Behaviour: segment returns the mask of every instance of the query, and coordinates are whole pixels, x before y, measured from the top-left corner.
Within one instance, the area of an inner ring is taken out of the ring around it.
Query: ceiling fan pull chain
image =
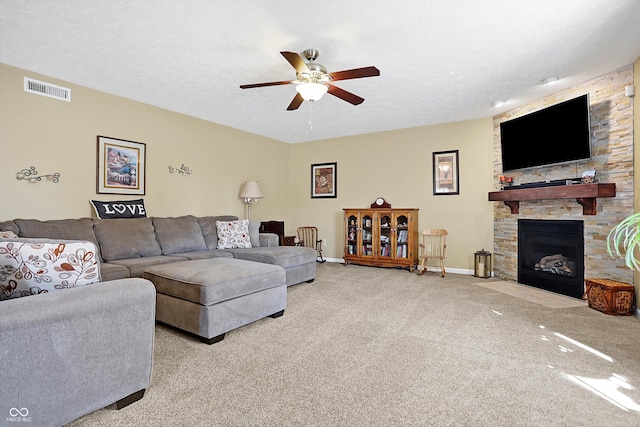
[[[311,130],[313,129],[312,122],[312,107],[313,101],[309,101],[309,125]]]

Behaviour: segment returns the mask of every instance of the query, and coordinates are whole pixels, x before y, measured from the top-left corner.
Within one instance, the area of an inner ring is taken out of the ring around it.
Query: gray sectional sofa
[[[286,304],[286,287],[303,282],[313,282],[316,274],[316,251],[305,247],[279,246],[278,236],[270,233],[259,233],[259,222],[248,223],[250,247],[218,249],[217,223],[238,222],[238,217],[228,215],[198,217],[188,215],[177,217],[166,217],[111,219],[84,218],[42,221],[33,219],[17,219],[0,223],[0,231],[12,231],[21,238],[56,239],[87,241],[96,244],[102,282],[130,278],[147,278],[156,285],[156,320],[197,335],[205,342],[211,344],[222,340],[226,332],[267,316],[278,317],[283,314]]]
[[[56,253],[60,241],[90,242],[99,262],[101,283],[86,286],[60,285],[64,290],[46,293],[28,292],[29,296],[0,301],[0,410],[14,421],[31,421],[38,425],[60,425],[115,402],[118,409],[141,398],[150,382],[155,321],[160,321],[198,335],[202,341],[211,344],[222,339],[226,332],[267,316],[278,317],[284,313],[287,287],[304,281],[312,282],[316,275],[316,252],[310,248],[278,246],[279,238],[276,234],[259,233],[259,223],[250,223],[251,248],[217,249],[216,221],[236,221],[236,216],[184,216],[165,218],[105,219],[85,218],[43,221],[31,219],[17,219],[0,223],[0,231],[11,231],[20,237],[13,242],[26,241],[50,246],[39,249]],[[7,275],[18,271],[6,259],[0,265],[0,273]]]
[[[149,281],[138,278],[130,278],[30,296],[0,301],[0,412],[7,425],[60,426],[113,403],[119,409],[142,398],[151,381],[155,330],[155,288]]]
[[[312,249],[300,247],[280,247],[277,235],[269,233],[259,233],[259,222],[250,223],[251,248],[218,250],[217,245],[216,221],[231,221],[239,219],[231,215],[198,217],[188,215],[177,217],[162,217],[123,219],[107,219],[85,218],[42,221],[34,219],[17,219],[0,223],[0,231],[12,231],[20,237],[77,240],[86,240],[96,243],[102,260],[101,269],[102,281],[106,281],[132,277],[143,277],[146,269],[152,266],[182,261],[226,257],[276,265],[284,268],[287,286],[314,280],[316,275],[316,253]]]

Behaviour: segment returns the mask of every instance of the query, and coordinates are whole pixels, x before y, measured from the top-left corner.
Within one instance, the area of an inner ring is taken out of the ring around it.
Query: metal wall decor
[[[169,172],[170,174],[177,173],[184,176],[189,175],[193,172],[192,171],[189,167],[184,164],[182,164],[180,168],[175,168],[170,165],[168,166]]]
[[[55,183],[59,183],[60,173],[56,173],[44,175],[38,175],[38,173],[34,166],[29,167],[31,168],[26,168],[16,173],[16,180],[25,180],[31,183],[39,182],[44,178]]]

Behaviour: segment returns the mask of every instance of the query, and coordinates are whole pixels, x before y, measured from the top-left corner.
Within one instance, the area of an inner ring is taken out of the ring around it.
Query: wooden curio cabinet
[[[399,267],[408,268],[411,272],[418,264],[418,209],[386,209],[344,209],[345,239],[344,258],[346,266],[350,263],[383,267]]]

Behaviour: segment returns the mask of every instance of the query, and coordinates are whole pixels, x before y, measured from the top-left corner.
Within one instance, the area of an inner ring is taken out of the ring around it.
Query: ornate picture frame
[[[97,136],[97,182],[96,193],[104,194],[145,195],[146,179],[146,144],[142,143],[103,136]]]
[[[312,164],[311,167],[311,198],[337,198],[337,162],[332,163]]]
[[[433,152],[433,195],[459,195],[459,150],[452,150],[448,151]]]

